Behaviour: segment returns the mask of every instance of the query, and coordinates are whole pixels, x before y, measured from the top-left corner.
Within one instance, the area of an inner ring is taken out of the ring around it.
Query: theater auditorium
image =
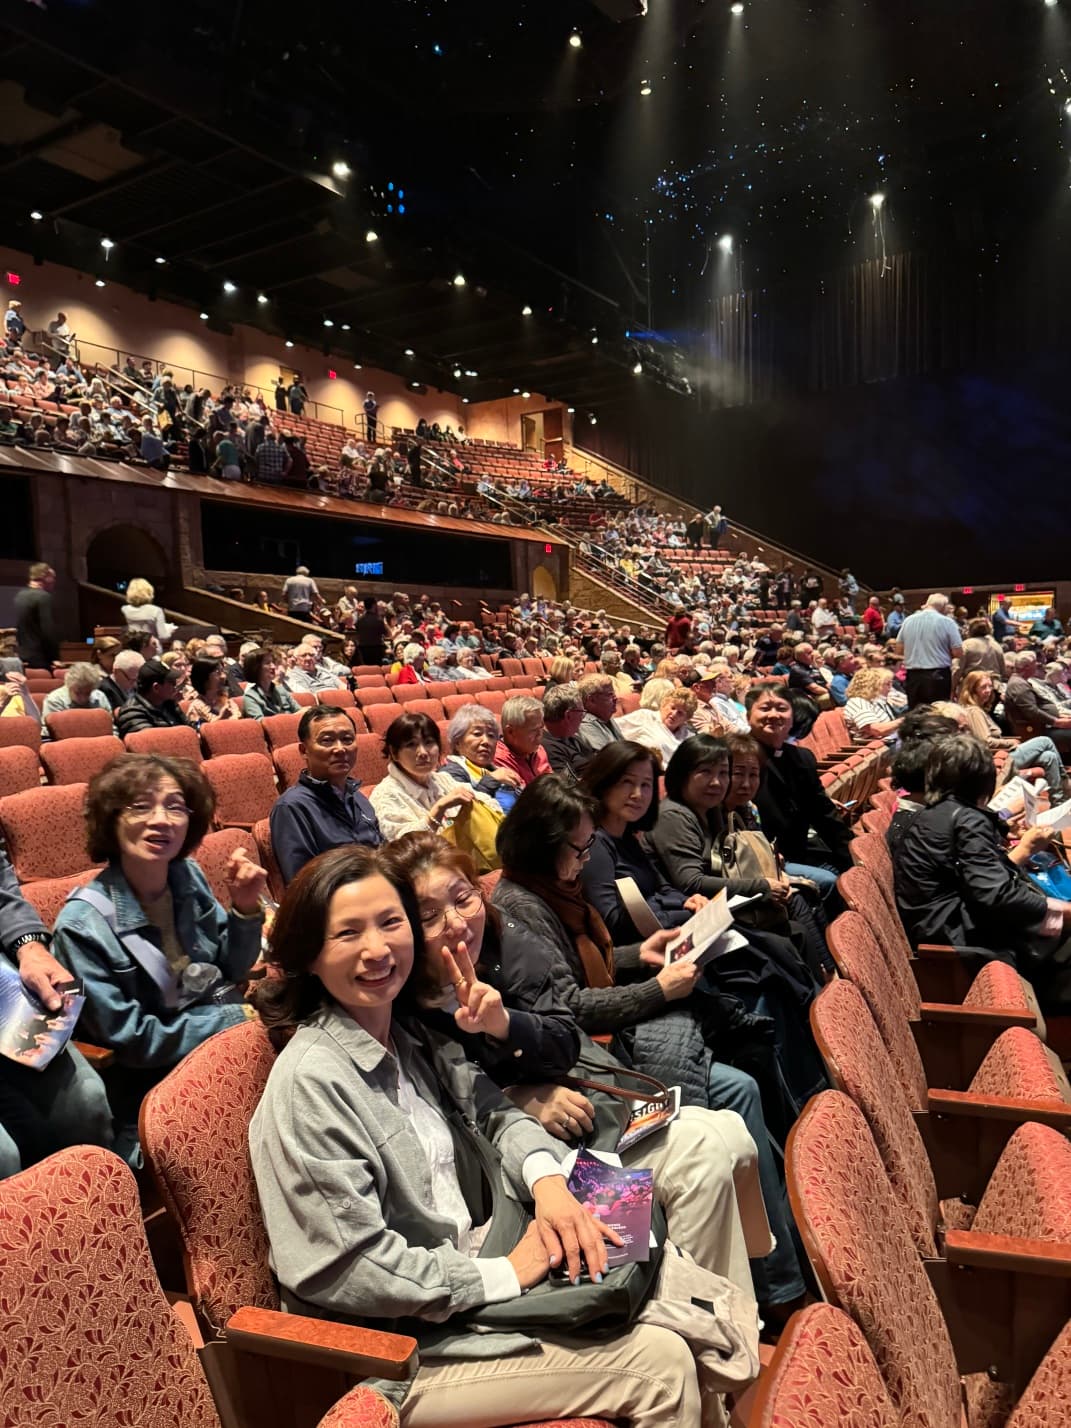
[[[166,10],[119,0],[4,0],[0,24],[0,1421],[12,1428],[1071,1428],[1071,595],[1071,404],[1071,0],[539,0],[369,5],[191,0]]]

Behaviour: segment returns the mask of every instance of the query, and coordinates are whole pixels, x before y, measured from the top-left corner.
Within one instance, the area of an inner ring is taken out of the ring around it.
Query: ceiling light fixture
[[[329,318],[325,318],[323,321],[323,326],[326,328],[333,328],[335,324],[334,325],[334,321]]]
[[[256,300],[259,305],[264,305],[268,303],[269,299],[267,295],[263,293],[258,293]]]
[[[340,160],[335,162],[332,166],[332,172],[335,177],[339,179],[345,179],[350,177],[351,170],[348,164],[344,161]]]
[[[358,371],[362,370],[362,364],[358,363],[353,363],[353,370]]]
[[[652,89],[649,80],[644,79],[641,83],[640,92],[641,97],[646,97],[650,96]]]
[[[462,369],[456,366],[453,370],[453,375],[455,379],[461,378],[462,374]]]
[[[453,286],[460,288],[464,287],[466,284],[466,280],[463,274],[459,273],[454,276],[453,281]]]
[[[574,31],[569,35],[568,44],[572,49],[577,50],[582,47],[582,37],[578,32]]]
[[[593,334],[591,338],[591,345],[597,345],[599,341],[599,338],[597,334]]]
[[[103,237],[100,241],[101,248],[108,252],[115,246],[112,240],[107,237]]]
[[[730,7],[731,14],[735,16],[741,16],[744,12],[744,5],[741,0],[736,0]]]
[[[872,208],[879,211],[885,204],[885,195],[881,192],[876,192],[870,196],[869,201]]]
[[[209,313],[203,311],[199,313],[200,320],[207,321],[209,317]]]
[[[371,244],[378,241],[378,234],[375,230],[369,229],[366,233],[365,238],[367,243]]]
[[[719,238],[718,243],[719,248],[722,252],[727,254],[733,252],[733,238],[731,234],[724,234]]]
[[[403,349],[405,357],[414,357],[414,350],[410,348]]]
[[[293,341],[289,339],[285,339],[284,346],[288,349],[293,349],[294,345]]]
[[[589,422],[592,426],[597,424],[597,416],[593,413],[589,413]]]
[[[31,219],[36,222],[41,221],[43,217],[41,211],[35,209],[30,212]]]
[[[642,375],[643,369],[641,361],[637,361],[634,365],[632,369],[634,375]]]
[[[521,315],[526,317],[532,315],[532,310],[531,306],[526,304],[522,309]]]
[[[341,323],[341,331],[350,331],[352,326],[348,323]]]
[[[157,256],[154,261],[158,265],[166,265],[167,261],[165,257],[161,256]]]
[[[470,404],[470,398],[466,396],[462,398],[462,404]]]
[[[104,288],[106,285],[105,281],[101,279],[97,279],[95,282],[95,286],[98,288]]]
[[[521,395],[523,399],[529,399],[532,394],[528,391],[522,391]]]
[[[575,407],[569,406],[567,409],[567,413],[571,415],[575,413]]]
[[[229,280],[223,282],[223,291],[227,294],[232,294],[236,292],[237,288],[235,284]]]

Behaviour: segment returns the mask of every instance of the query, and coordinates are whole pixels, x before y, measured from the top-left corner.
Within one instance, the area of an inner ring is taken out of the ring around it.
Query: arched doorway
[[[536,599],[541,598],[554,601],[558,598],[557,586],[554,577],[548,568],[542,564],[538,564],[531,570],[531,595]]]
[[[123,590],[131,578],[140,577],[148,580],[155,588],[158,598],[162,595],[168,576],[168,561],[165,553],[157,541],[140,528],[129,524],[118,524],[96,532],[86,550],[86,578],[90,583],[114,590]]]

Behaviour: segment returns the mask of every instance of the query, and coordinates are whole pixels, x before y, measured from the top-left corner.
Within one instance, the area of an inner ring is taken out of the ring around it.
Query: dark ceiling
[[[879,237],[868,195],[885,192],[884,239],[891,247],[1015,248],[1026,225],[1066,220],[1071,0],[748,0],[737,17],[726,0],[652,0],[646,18],[611,19],[639,8],[638,0],[392,0],[376,5],[329,0],[184,0],[180,7],[113,0],[4,0],[0,7],[0,208],[10,244],[205,310],[217,325],[241,320],[480,400],[526,386],[600,413],[631,398],[634,364],[676,386],[706,332],[710,300],[728,288],[805,281],[872,251]],[[734,244],[730,262],[716,244],[728,232]],[[330,171],[342,159],[353,172],[339,180]]]

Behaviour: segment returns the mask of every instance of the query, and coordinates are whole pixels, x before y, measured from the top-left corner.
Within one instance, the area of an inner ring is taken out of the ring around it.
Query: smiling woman
[[[87,796],[88,854],[92,861],[108,860],[108,867],[87,886],[73,890],[58,917],[54,937],[54,953],[83,983],[87,999],[79,1027],[90,1040],[116,1051],[116,1065],[107,1069],[107,1090],[116,1127],[116,1149],[135,1167],[141,1163],[136,1121],[142,1095],[196,1045],[217,1031],[241,1021],[248,1014],[237,986],[259,955],[265,872],[238,849],[226,870],[232,910],[227,914],[215,899],[199,867],[188,857],[209,829],[214,803],[211,789],[200,770],[183,760],[128,753],[115,758],[90,784]]]

